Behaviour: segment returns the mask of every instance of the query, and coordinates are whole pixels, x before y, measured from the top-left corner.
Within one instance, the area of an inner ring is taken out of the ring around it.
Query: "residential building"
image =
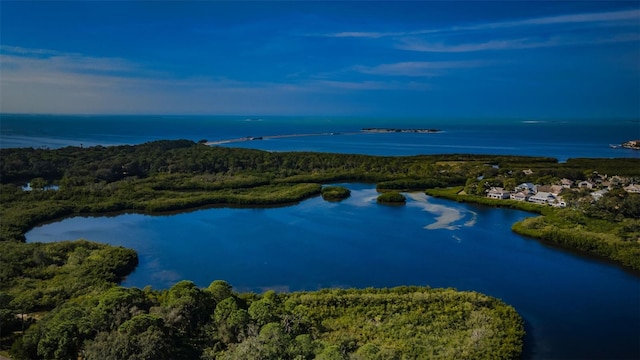
[[[500,187],[492,187],[487,194],[487,197],[494,199],[509,199],[510,195],[510,193],[502,188]]]
[[[561,186],[565,188],[571,188],[571,187],[574,183],[575,182],[571,180],[566,178],[564,178],[560,180],[560,182]]]
[[[563,186],[559,185],[552,185],[551,184],[549,193],[550,192],[556,196],[557,196],[565,189]]]
[[[533,202],[539,204],[552,204],[556,199],[554,195],[548,192],[538,192],[538,193],[530,197],[529,197],[528,201]]]
[[[585,180],[578,183],[578,188],[586,188],[591,189],[593,188],[595,184],[589,181]]]
[[[535,194],[537,191],[537,186],[532,183],[523,183],[519,185],[515,188],[516,193],[517,192],[526,192],[529,194]]]
[[[640,193],[640,184],[632,184],[622,188],[626,191],[630,193]]]
[[[525,192],[519,192],[515,193],[511,193],[510,195],[510,198],[511,200],[524,201],[528,200],[529,196],[529,194]]]

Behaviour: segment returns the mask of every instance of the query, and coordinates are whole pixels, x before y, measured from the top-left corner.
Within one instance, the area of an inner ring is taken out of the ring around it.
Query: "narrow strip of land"
[[[249,141],[258,140],[275,139],[282,138],[305,137],[312,136],[324,136],[347,135],[355,135],[364,133],[362,132],[337,133],[335,132],[324,132],[322,133],[315,133],[293,134],[287,134],[266,136],[246,137],[231,139],[207,142],[204,144],[209,145],[218,145],[230,143]]]
[[[356,132],[332,132],[310,133],[287,134],[264,136],[250,136],[238,138],[221,140],[206,142],[205,145],[219,145],[231,143],[248,141],[272,139],[287,138],[299,137],[320,136],[352,135],[368,134],[375,133],[396,133],[400,132],[405,133],[434,133],[441,132],[441,130],[431,129],[402,129],[380,128],[366,128]]]

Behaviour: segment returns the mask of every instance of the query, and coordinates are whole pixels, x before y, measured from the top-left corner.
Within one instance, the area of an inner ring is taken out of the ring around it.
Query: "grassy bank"
[[[493,199],[461,193],[462,187],[441,189],[430,189],[425,192],[429,195],[459,202],[465,202],[495,207],[510,208],[540,214],[540,216],[528,218],[514,224],[511,229],[519,234],[555,244],[568,249],[575,250],[611,260],[625,267],[640,271],[640,243],[636,240],[640,225],[639,219],[623,219],[619,221],[612,221],[590,217],[576,209],[564,209],[512,200],[503,200]]]

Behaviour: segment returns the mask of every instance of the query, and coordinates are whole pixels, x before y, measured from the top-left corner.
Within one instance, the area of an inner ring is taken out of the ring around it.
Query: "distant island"
[[[611,144],[610,147],[614,149],[623,148],[635,150],[640,150],[640,140],[631,140],[618,145]]]
[[[363,128],[362,130],[363,132],[386,133],[398,132],[407,133],[437,133],[443,131],[439,129],[416,129],[394,128]]]

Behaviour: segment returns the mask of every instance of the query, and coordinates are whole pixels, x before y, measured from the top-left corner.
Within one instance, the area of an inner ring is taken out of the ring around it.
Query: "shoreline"
[[[360,131],[356,132],[332,132],[310,133],[282,134],[278,135],[258,136],[251,136],[229,139],[203,142],[205,145],[210,146],[241,142],[250,141],[264,140],[286,138],[321,136],[355,135],[359,135],[377,133],[417,133],[424,134],[439,133],[443,130],[435,129],[407,129],[401,128],[397,129],[393,128],[364,128]]]
[[[309,133],[287,134],[276,135],[262,136],[250,136],[239,138],[221,140],[213,141],[208,141],[203,144],[209,146],[240,142],[249,141],[266,140],[270,139],[289,138],[298,137],[321,136],[351,135],[361,134],[358,132],[343,133],[331,132],[326,132],[322,133]]]

